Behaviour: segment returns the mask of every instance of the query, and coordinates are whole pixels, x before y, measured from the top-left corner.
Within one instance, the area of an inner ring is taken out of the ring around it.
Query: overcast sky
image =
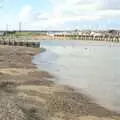
[[[69,29],[87,29],[85,28],[92,29],[112,29],[110,28],[119,29],[120,27],[120,21],[119,23],[120,17],[120,0],[0,0],[0,29],[6,29],[7,23],[8,25],[8,29],[18,29],[18,23],[21,22],[22,24],[22,29],[42,30]]]

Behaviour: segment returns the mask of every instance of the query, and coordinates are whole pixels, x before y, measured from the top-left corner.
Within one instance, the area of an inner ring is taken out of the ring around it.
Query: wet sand
[[[39,71],[36,66],[32,64],[32,57],[38,53],[43,51],[43,49],[20,47],[0,46],[0,120],[120,120],[120,115],[116,113],[106,109],[100,106],[95,103],[88,97],[82,94],[67,86],[58,85],[56,84],[52,81],[48,80],[54,78],[48,73],[43,71]]]

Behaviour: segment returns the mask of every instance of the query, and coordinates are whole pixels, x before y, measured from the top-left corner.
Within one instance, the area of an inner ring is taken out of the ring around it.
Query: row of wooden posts
[[[36,42],[32,41],[34,42],[28,41],[15,41],[11,40],[13,41],[9,40],[0,40],[0,44],[3,45],[17,46],[24,46],[29,47],[33,47],[37,48],[40,47],[40,42]]]
[[[103,41],[114,42],[119,43],[120,41],[120,37],[118,36],[94,36],[80,35],[73,35],[75,36],[69,35],[55,35],[53,39],[57,39],[68,40],[74,40],[72,39],[79,40],[84,40],[99,41]],[[18,39],[8,39],[10,40],[6,39],[0,39],[0,44],[3,45],[18,46],[34,47],[36,48],[40,47],[40,42],[39,41],[31,40],[33,41],[27,40],[29,41],[25,40],[22,40],[22,41]]]
[[[64,40],[65,39],[70,40],[74,39],[79,40],[87,40],[98,41],[102,41],[115,42],[120,42],[120,36],[96,36],[82,35],[56,35],[55,34],[54,39],[63,39]]]

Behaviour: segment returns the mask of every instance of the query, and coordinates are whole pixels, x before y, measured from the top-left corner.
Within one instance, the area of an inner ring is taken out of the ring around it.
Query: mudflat
[[[38,70],[36,66],[32,64],[32,57],[38,53],[43,51],[43,49],[33,48],[20,47],[4,46],[0,46],[0,120],[120,120],[120,114],[117,113],[106,109],[106,108],[102,107],[95,103],[88,97],[86,95],[82,94],[67,86],[58,85],[56,84],[52,81],[50,80],[55,76],[53,76],[48,73],[47,72]]]

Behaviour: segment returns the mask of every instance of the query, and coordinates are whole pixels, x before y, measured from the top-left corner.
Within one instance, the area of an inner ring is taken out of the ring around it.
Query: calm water
[[[37,64],[40,69],[43,69],[51,73],[56,76],[56,80],[55,81],[60,84],[68,85],[79,89],[86,93],[86,94],[90,95],[99,103],[113,110],[116,110],[120,112],[120,45],[118,44],[109,43],[103,42],[81,41],[41,41],[41,45],[45,48],[46,48],[46,52],[45,52],[34,57],[33,62]]]

